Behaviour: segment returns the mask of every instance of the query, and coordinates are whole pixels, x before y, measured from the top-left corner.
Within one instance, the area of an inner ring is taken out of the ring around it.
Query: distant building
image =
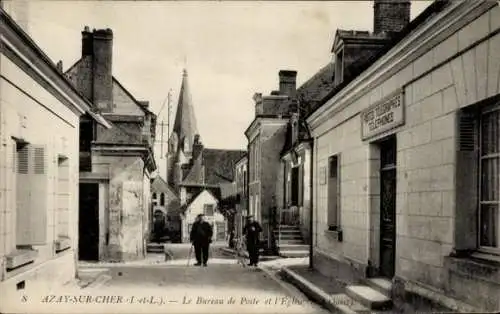
[[[151,187],[152,196],[151,199],[151,212],[150,214],[152,218],[150,228],[151,232],[149,240],[153,242],[163,242],[170,240],[171,232],[170,219],[168,213],[168,208],[178,208],[180,205],[180,200],[170,186],[165,182],[161,176],[157,176],[152,180]],[[161,230],[157,229],[161,227]]]
[[[236,203],[235,210],[236,208],[235,219],[235,225],[236,237],[240,238],[242,234],[243,227],[245,223],[245,217],[248,216],[248,195],[247,197],[248,189],[248,158],[245,154],[240,160],[236,162],[235,167],[235,173],[236,193]]]
[[[107,130],[111,125],[91,109],[92,104],[78,93],[58,68],[8,14],[0,9],[1,28],[0,83],[0,169],[0,231],[0,288],[3,300],[0,304],[0,312],[16,312],[22,307],[19,291],[23,288],[28,295],[66,284],[75,279],[79,237],[78,228],[78,147],[81,116],[88,115],[92,122]]]
[[[150,217],[150,175],[156,168],[153,152],[156,122],[156,116],[148,109],[149,103],[145,101],[139,101],[112,75],[113,47],[113,34],[110,29],[92,30],[87,27],[82,31],[82,57],[66,71],[66,75],[82,95],[94,104],[94,108],[100,111],[113,125],[112,129],[106,130],[87,119],[81,119],[80,146],[80,224],[82,230],[80,240],[80,258],[86,260],[110,260],[119,261],[140,259],[145,257],[147,239],[149,235]]]
[[[221,200],[221,184],[233,183],[234,177],[234,165],[246,152],[239,150],[229,150],[205,148],[198,133],[188,81],[188,74],[184,69],[178,104],[173,128],[170,140],[170,145],[168,157],[168,183],[172,188],[174,192],[180,199],[180,206],[176,208],[167,208],[171,227],[182,241],[186,241],[186,228],[191,223],[189,214],[194,198],[201,194],[207,195],[204,191],[209,192],[217,201],[217,205]],[[213,209],[223,214],[223,208],[219,205]],[[224,231],[227,234],[227,227]]]

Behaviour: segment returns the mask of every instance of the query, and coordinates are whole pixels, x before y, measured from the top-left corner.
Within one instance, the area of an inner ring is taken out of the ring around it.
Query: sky
[[[185,1],[29,1],[29,34],[54,62],[62,60],[65,71],[81,56],[81,32],[86,24],[92,29],[111,28],[114,34],[113,53],[113,75],[139,100],[149,100],[152,112],[158,113],[168,94],[172,90],[171,126],[174,118],[184,66],[188,70],[190,87],[200,136],[205,147],[227,149],[245,149],[247,143],[244,132],[254,118],[253,93],[260,92],[266,94],[278,88],[278,70],[285,69],[298,71],[297,83],[298,87],[331,60],[330,52],[336,29],[373,30],[373,2],[369,1],[295,1],[291,2],[223,1],[198,2]],[[430,1],[412,1],[412,19],[429,5]],[[167,122],[167,112],[166,107],[157,120]]]

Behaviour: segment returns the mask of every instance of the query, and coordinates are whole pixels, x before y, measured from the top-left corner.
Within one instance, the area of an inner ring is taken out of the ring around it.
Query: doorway
[[[380,274],[385,277],[392,278],[395,273],[395,260],[396,238],[396,171],[397,149],[396,137],[392,136],[380,143],[380,232]]]
[[[80,183],[79,188],[79,260],[92,261],[97,261],[99,257],[99,185],[96,183]]]

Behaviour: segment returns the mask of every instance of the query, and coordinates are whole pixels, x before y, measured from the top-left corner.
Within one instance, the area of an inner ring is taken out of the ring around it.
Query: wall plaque
[[[402,90],[401,89],[379,102],[362,111],[361,114],[361,123],[362,139],[364,140],[404,124],[405,123],[404,108],[404,95]]]

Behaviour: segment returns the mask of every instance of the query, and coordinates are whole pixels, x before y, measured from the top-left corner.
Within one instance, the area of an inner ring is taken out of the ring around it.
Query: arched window
[[[157,199],[157,195],[155,191],[152,196],[153,200],[156,200]]]
[[[162,193],[160,195],[160,206],[164,206],[165,204],[165,195],[166,194]]]

